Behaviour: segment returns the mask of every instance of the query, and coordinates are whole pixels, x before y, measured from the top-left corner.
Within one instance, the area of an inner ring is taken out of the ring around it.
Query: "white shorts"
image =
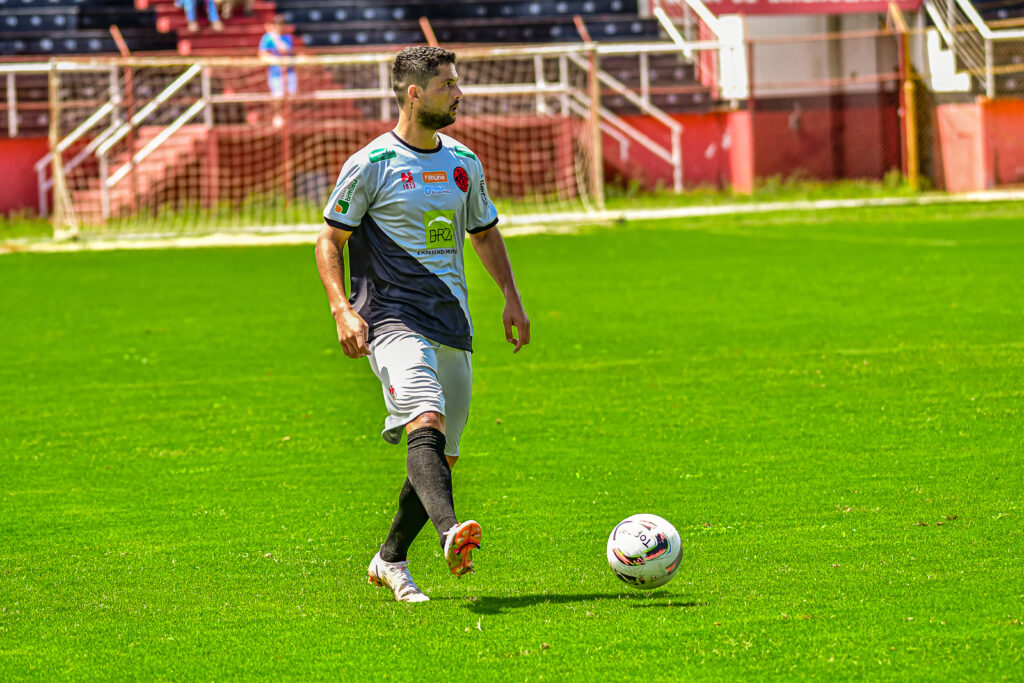
[[[381,435],[389,444],[401,443],[405,425],[426,412],[437,412],[445,417],[446,455],[458,458],[460,438],[468,418],[472,383],[472,364],[470,352],[446,346],[409,332],[392,332],[377,338],[370,344],[370,365],[382,385],[384,399],[389,413]]]

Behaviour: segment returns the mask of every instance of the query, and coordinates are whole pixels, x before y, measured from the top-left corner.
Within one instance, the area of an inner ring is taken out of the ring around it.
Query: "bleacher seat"
[[[985,21],[1003,21],[1017,19],[1024,19],[1024,3],[1019,0],[974,0],[973,4]]]
[[[133,0],[0,0],[0,55],[31,55],[117,53],[118,49],[109,32],[111,24],[119,25],[130,49],[134,51],[174,50],[175,42],[156,32],[154,12],[135,10]]]
[[[509,43],[578,41],[579,35],[572,20],[574,15],[581,15],[592,37],[601,41],[647,40],[659,37],[657,20],[638,17],[637,0],[483,0],[479,2],[432,2],[421,0],[356,0],[342,4],[331,0],[278,0],[277,5],[307,46],[322,48],[349,45],[397,44],[421,41],[417,20],[424,16],[428,18],[439,40],[451,44],[487,42]]]
[[[47,8],[27,8],[5,9],[0,20],[0,32],[35,32],[59,30],[76,30],[78,26],[78,7],[49,7]]]
[[[0,33],[0,55],[33,55],[106,53],[117,52],[117,47],[108,30],[79,30],[77,31],[59,31]],[[164,36],[148,30],[128,29],[122,32],[130,50],[134,51],[173,50],[176,45],[173,37]]]
[[[328,0],[278,0],[277,5],[289,23],[301,24],[336,21],[383,22],[413,20],[426,15],[431,21],[453,19],[573,17],[576,13],[584,16],[594,14],[622,14],[635,18],[637,14],[637,0],[555,0],[516,2],[505,0],[492,0],[481,2],[429,3],[401,0],[369,4],[362,2],[333,3]]]
[[[55,8],[80,6],[85,4],[90,0],[0,0],[0,10],[5,15],[11,11],[26,9],[34,9]]]

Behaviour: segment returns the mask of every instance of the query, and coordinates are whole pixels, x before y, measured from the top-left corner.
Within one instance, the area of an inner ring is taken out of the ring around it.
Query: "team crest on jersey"
[[[463,193],[467,192],[469,184],[469,179],[466,171],[463,167],[459,166],[454,169],[453,175],[456,185]]]
[[[445,249],[453,249],[455,245],[454,233],[455,229],[454,220],[455,210],[435,210],[424,212],[425,243],[428,250]]]
[[[410,172],[402,172],[401,177],[403,189],[408,190],[415,189],[416,186],[413,174]]]

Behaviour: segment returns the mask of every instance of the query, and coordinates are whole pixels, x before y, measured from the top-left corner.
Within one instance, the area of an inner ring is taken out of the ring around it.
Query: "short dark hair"
[[[441,64],[455,64],[456,56],[454,51],[432,46],[414,46],[404,48],[395,58],[392,66],[391,75],[392,87],[396,95],[399,105],[404,105],[408,86],[412,84],[425,87],[429,80],[437,76]]]

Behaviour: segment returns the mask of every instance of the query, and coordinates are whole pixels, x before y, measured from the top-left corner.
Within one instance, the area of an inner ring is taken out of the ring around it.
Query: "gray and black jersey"
[[[465,234],[486,230],[497,224],[497,212],[487,193],[482,167],[475,154],[448,136],[438,133],[439,145],[430,150],[414,148],[389,131],[346,160],[323,215],[328,225],[353,232],[348,241],[352,307],[369,325],[369,341],[391,331],[412,332],[454,348],[472,351],[472,328],[464,270],[463,253]]]

